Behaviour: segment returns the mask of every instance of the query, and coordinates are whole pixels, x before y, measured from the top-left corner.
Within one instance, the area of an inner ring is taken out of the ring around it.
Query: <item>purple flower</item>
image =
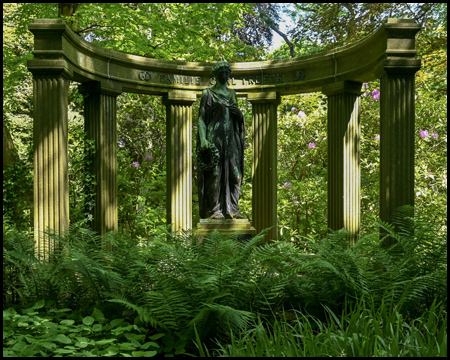
[[[437,139],[439,135],[437,133],[433,133],[431,136]]]
[[[428,137],[428,130],[424,130],[420,132],[421,139],[422,138],[424,138]]]
[[[305,117],[306,115],[301,109],[298,114],[298,117],[301,118]]]
[[[292,186],[292,184],[288,182],[284,184],[284,186],[286,189],[290,189]]]
[[[296,205],[300,202],[296,200],[295,200],[292,202]]]
[[[147,156],[144,160],[149,162],[153,160],[153,158],[151,154]]]
[[[363,83],[363,84],[365,87],[365,89],[369,89],[367,88],[369,87],[367,82]]]
[[[373,100],[379,100],[379,90],[375,89],[375,91],[374,89],[372,93],[373,97]]]
[[[380,139],[380,135],[378,135],[375,137],[376,138],[374,139],[379,141]]]
[[[140,167],[140,163],[136,161],[132,163],[133,166],[137,168]]]
[[[311,143],[309,143],[309,148],[315,148],[316,146],[317,145],[313,142]]]
[[[293,112],[297,110],[297,108],[296,107],[292,107],[291,111]]]

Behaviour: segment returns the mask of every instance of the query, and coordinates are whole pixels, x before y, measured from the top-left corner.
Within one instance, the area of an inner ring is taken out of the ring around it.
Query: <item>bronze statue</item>
[[[236,94],[234,90],[227,88],[227,81],[231,73],[231,66],[226,61],[220,61],[213,67],[212,72],[216,79],[216,83],[213,87],[203,90],[200,106],[198,122],[197,150],[198,168],[198,182],[200,217],[204,219],[247,219],[239,211],[238,203],[243,175],[244,161],[244,141],[245,137],[244,118],[238,107]]]

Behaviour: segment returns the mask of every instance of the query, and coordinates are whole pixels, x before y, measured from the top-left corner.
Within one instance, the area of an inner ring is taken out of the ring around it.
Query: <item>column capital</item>
[[[117,83],[102,81],[94,81],[90,82],[83,83],[77,87],[81,94],[85,96],[91,93],[103,94],[112,96],[116,96],[120,95],[123,91],[115,84]]]
[[[163,104],[167,106],[167,105],[174,104],[187,105],[191,105],[195,102],[197,98],[195,93],[188,92],[182,91],[170,91],[163,95],[162,100]]]
[[[346,81],[339,81],[341,82],[332,83],[322,87],[322,92],[327,96],[340,94],[343,93],[347,93],[351,94],[360,95],[362,94],[362,83],[360,82]]]
[[[404,59],[398,58],[400,59],[387,59],[383,61],[383,67],[378,70],[376,74],[377,77],[380,78],[387,74],[413,74],[420,70],[421,66],[421,59],[408,59],[404,58]]]
[[[64,60],[59,59],[57,60],[49,60],[36,59],[32,60],[27,60],[27,66],[28,70],[34,75],[32,76],[41,75],[62,75],[68,79],[71,79],[73,76],[73,72],[69,68],[68,63]]]
[[[281,104],[281,98],[279,93],[275,92],[259,92],[257,93],[248,93],[247,96],[247,100],[251,102],[252,104],[257,103],[273,103],[277,105]]]

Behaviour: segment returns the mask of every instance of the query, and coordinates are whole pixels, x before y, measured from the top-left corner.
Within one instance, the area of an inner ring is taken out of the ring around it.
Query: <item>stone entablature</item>
[[[307,56],[284,60],[251,62],[230,63],[233,70],[230,85],[241,97],[250,92],[271,91],[284,95],[316,91],[322,91],[322,87],[330,83],[345,81],[367,82],[382,77],[386,61],[395,66],[417,67],[421,62],[415,58],[415,35],[421,27],[412,20],[404,19],[389,19],[387,23],[365,39],[340,48]],[[29,25],[29,29],[35,36],[34,60],[29,61],[28,66],[31,72],[47,71],[51,66],[66,71],[69,78],[78,82],[101,81],[103,89],[110,87],[120,92],[133,92],[160,95],[173,90],[194,91],[199,96],[204,88],[211,86],[211,75],[212,63],[167,61],[148,58],[106,49],[83,40],[72,31],[60,19],[36,19],[34,23]]]

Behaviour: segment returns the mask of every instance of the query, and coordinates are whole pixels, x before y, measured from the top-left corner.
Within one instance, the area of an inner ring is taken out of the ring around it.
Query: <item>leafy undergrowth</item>
[[[404,209],[395,224],[377,223],[383,230],[383,237],[378,233],[361,237],[352,245],[346,232],[336,231],[312,244],[310,252],[290,242],[261,243],[262,234],[246,242],[217,233],[210,236],[199,246],[192,235],[175,236],[167,232],[141,242],[120,233],[101,237],[84,229],[71,229],[71,233],[52,239],[58,245],[48,261],[40,261],[35,257],[32,240],[13,230],[4,228],[3,270],[4,356],[115,356],[200,355],[209,351],[216,355],[252,356],[253,351],[262,356],[282,356],[291,343],[295,355],[402,356],[438,356],[446,353],[447,265],[447,243],[445,235],[435,231],[428,221],[406,217],[410,210]],[[311,351],[310,344],[322,344]]]
[[[312,316],[296,311],[289,314],[295,318],[287,319],[285,313],[282,319],[277,319],[269,326],[261,321],[255,322],[253,327],[247,331],[234,334],[228,342],[217,340],[216,346],[208,348],[197,338],[197,344],[201,356],[238,357],[393,357],[447,357],[447,314],[443,304],[437,304],[433,303],[429,310],[413,321],[407,321],[400,312],[383,302],[379,307],[375,308],[373,302],[358,300],[351,310],[337,316],[331,309],[326,308],[328,319],[325,323]]]
[[[3,312],[3,357],[27,357],[31,356],[50,357],[56,356],[85,357],[98,356],[151,357],[162,353],[175,355],[185,353],[183,348],[175,349],[173,338],[163,333],[147,336],[148,331],[138,320],[131,324],[124,319],[120,318],[109,321],[101,311],[95,308],[91,315],[80,319],[80,314],[69,309],[46,309],[44,299],[29,308],[21,310],[21,315],[11,308]]]

